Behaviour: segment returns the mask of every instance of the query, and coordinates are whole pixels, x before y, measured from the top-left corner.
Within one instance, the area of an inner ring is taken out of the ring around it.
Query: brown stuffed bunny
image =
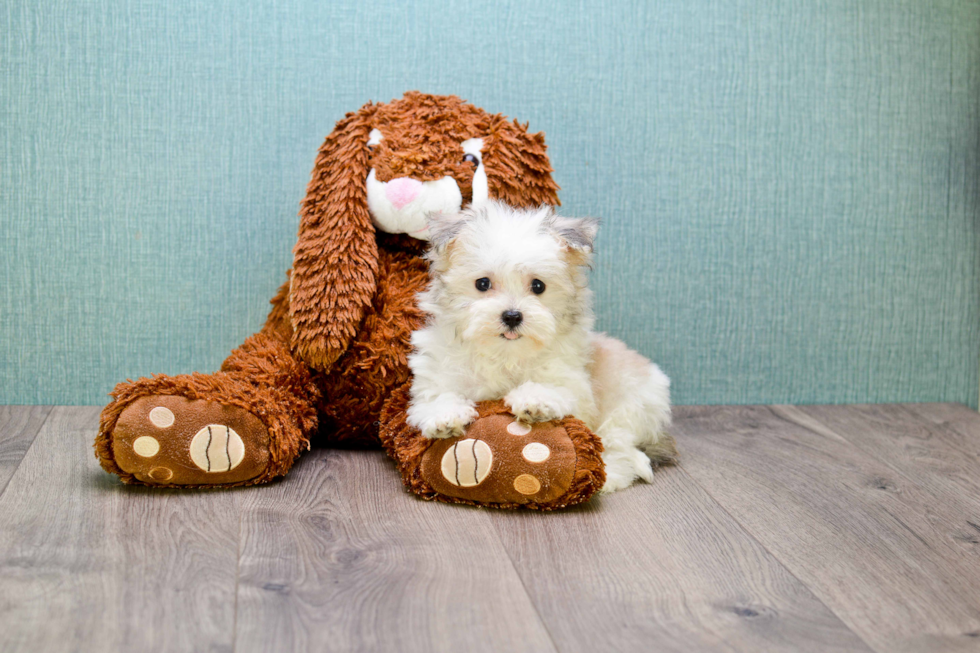
[[[298,241],[288,282],[278,291],[265,326],[231,354],[218,373],[147,377],[117,385],[103,413],[94,448],[103,468],[129,483],[173,487],[231,486],[263,483],[286,473],[315,434],[325,445],[378,446],[381,433],[409,488],[427,498],[502,506],[559,507],[585,500],[604,483],[599,440],[572,417],[547,426],[554,450],[564,452],[528,474],[520,459],[518,437],[506,431],[512,420],[498,404],[481,405],[481,418],[469,428],[494,452],[494,466],[479,484],[448,482],[432,459],[457,440],[428,441],[404,424],[410,334],[425,320],[414,299],[427,282],[427,265],[421,257],[427,235],[426,214],[437,211],[450,212],[491,197],[523,207],[559,203],[543,137],[500,115],[492,115],[455,97],[411,93],[387,104],[368,104],[341,120],[320,149],[301,212]]]

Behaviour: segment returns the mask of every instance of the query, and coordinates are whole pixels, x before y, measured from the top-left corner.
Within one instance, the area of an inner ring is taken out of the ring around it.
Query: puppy
[[[475,402],[502,399],[519,420],[530,423],[577,416],[602,439],[607,479],[602,491],[609,492],[628,487],[637,477],[652,482],[652,464],[672,462],[676,456],[673,439],[664,432],[671,420],[668,378],[657,366],[616,340],[593,331],[594,316],[587,275],[598,225],[596,220],[567,218],[556,215],[550,207],[533,210],[514,209],[502,203],[487,202],[452,216],[435,216],[430,219],[430,285],[419,297],[419,306],[430,316],[426,327],[412,334],[413,353],[408,360],[414,376],[407,422],[430,438],[459,437],[476,417]]]

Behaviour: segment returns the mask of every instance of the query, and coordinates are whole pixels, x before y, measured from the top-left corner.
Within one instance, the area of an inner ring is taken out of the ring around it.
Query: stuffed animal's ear
[[[600,222],[597,218],[571,218],[552,214],[547,219],[546,223],[552,234],[568,248],[582,254],[589,255],[593,252],[595,240]]]
[[[487,174],[490,199],[495,199],[519,208],[532,208],[544,205],[560,205],[557,195],[558,187],[551,177],[553,170],[547,156],[543,133],[529,134],[526,126],[515,121],[511,122],[502,116],[492,116],[483,151],[483,162]]]
[[[290,283],[289,304],[293,348],[300,358],[316,369],[326,370],[345,352],[356,333],[366,308],[370,303],[377,288],[378,251],[374,228],[367,204],[366,185],[369,163],[368,139],[371,128],[370,120],[378,107],[368,105],[356,113],[349,114],[337,124],[320,149],[300,214],[301,218]]]

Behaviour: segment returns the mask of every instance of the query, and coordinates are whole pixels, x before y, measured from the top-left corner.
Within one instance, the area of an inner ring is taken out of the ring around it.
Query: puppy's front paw
[[[526,382],[506,395],[504,399],[505,404],[520,421],[530,423],[550,421],[559,419],[573,412],[573,400],[568,391],[531,382]]]
[[[442,396],[431,402],[413,404],[409,407],[407,420],[410,425],[419,429],[424,437],[440,439],[460,436],[464,434],[466,427],[474,421],[478,415],[474,405],[460,398],[446,398]]]
[[[460,415],[445,415],[434,418],[421,427],[421,431],[424,437],[432,439],[442,439],[461,436],[464,434],[467,426],[472,423],[473,418],[458,416]]]

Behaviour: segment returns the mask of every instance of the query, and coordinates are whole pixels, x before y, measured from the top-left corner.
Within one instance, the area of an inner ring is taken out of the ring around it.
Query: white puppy
[[[593,315],[587,278],[598,222],[588,219],[558,217],[549,206],[535,210],[520,210],[492,201],[451,216],[436,216],[431,219],[430,287],[419,296],[420,307],[430,315],[428,325],[412,335],[413,352],[408,361],[414,376],[407,422],[432,439],[459,436],[476,417],[475,402],[501,398],[521,422],[552,421],[571,414],[580,419],[602,439],[607,479],[602,491],[608,492],[628,487],[637,477],[652,481],[652,465],[672,461],[676,456],[673,439],[664,432],[670,422],[669,379],[658,367],[618,341],[593,331]]]

